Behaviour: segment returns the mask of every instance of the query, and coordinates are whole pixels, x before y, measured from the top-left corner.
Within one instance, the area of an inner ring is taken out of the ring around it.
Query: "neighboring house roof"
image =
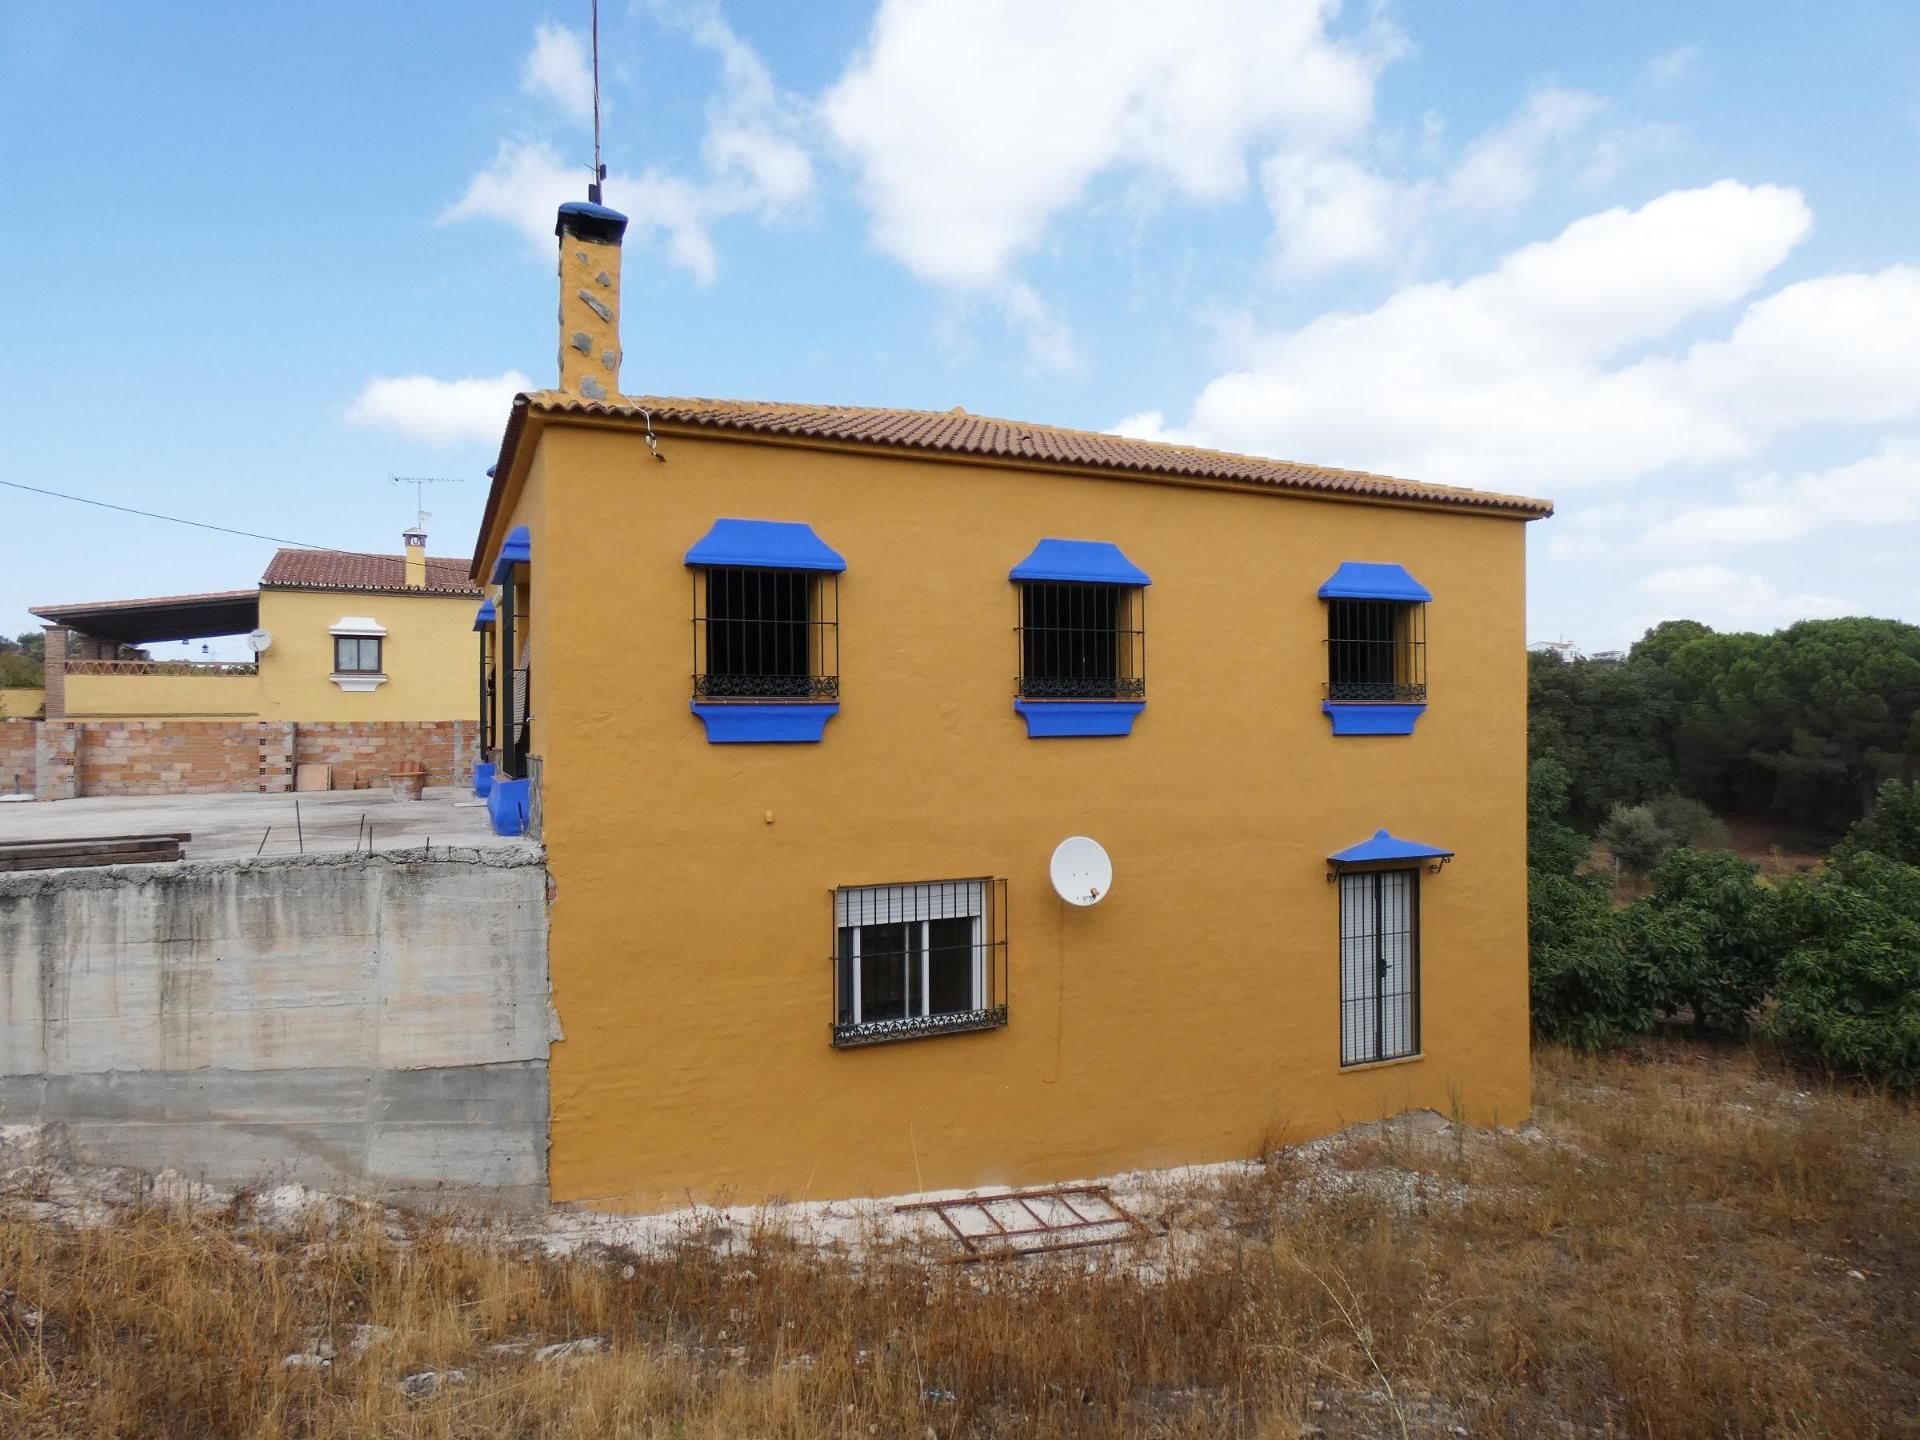
[[[281,549],[274,556],[261,580],[262,588],[408,593],[423,593],[405,583],[405,564],[403,556],[309,549]],[[482,590],[469,579],[466,560],[427,557],[424,592],[473,598],[482,595]]]
[[[52,624],[65,626],[96,638],[129,645],[247,633],[258,626],[258,590],[248,590],[32,607],[29,612]]]

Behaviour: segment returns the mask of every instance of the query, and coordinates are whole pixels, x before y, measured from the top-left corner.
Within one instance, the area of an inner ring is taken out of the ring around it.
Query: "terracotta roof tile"
[[[405,584],[403,556],[306,549],[281,549],[274,556],[261,580],[262,587],[407,593],[411,588]],[[467,560],[427,557],[425,592],[479,597],[482,592],[469,578]]]
[[[616,403],[589,401],[556,390],[528,394],[527,406],[546,413],[595,415],[676,425],[1096,468],[1136,475],[1182,477],[1248,483],[1289,490],[1335,493],[1500,512],[1527,519],[1551,515],[1552,503],[1541,500],[1093,432],[973,415],[957,409],[950,412],[663,397],[624,397]]]

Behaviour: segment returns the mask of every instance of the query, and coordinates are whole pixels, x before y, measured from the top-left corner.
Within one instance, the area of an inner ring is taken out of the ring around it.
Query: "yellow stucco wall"
[[[258,675],[67,675],[67,714],[70,719],[231,719],[308,722],[453,720],[474,718],[477,710],[477,642],[472,632],[477,597],[264,589],[260,599],[260,625],[274,636],[271,648],[260,657]],[[347,616],[370,617],[387,630],[381,659],[388,680],[370,693],[346,692],[333,683],[333,637],[329,628]]]
[[[474,597],[263,589],[259,623],[274,636],[273,646],[261,657],[260,682],[264,718],[303,721],[471,719],[477,712],[477,643],[471,629],[480,600]],[[370,617],[387,630],[381,659],[388,681],[369,693],[344,692],[328,678],[333,672],[333,625],[346,616]]]
[[[552,867],[551,974],[565,1039],[551,1051],[553,1198],[611,1207],[666,1206],[694,1197],[841,1196],[1042,1180],[1244,1156],[1275,1135],[1298,1139],[1417,1105],[1510,1124],[1530,1111],[1525,914],[1523,524],[1513,520],[669,434],[656,464],[632,431],[557,425],[540,435],[544,498],[509,504],[482,542],[490,555],[509,523],[531,524],[547,847]],[[690,586],[682,554],[720,516],[807,521],[847,560],[839,594],[843,708],[818,745],[711,746],[688,706]],[[1006,1029],[843,1051],[828,1046],[832,887],[977,876],[1008,879],[1010,1023]],[[1043,536],[1113,541],[1149,573],[1147,709],[1128,738],[1030,740],[1013,707],[1015,595],[1006,572]],[[1343,1072],[1338,1062],[1337,896],[1323,857],[1381,828],[1459,851],[1442,875],[1421,875],[1423,1059]],[[1332,737],[1321,709],[1325,615],[1315,589],[1342,560],[1400,561],[1428,586],[1430,708],[1411,737]],[[1070,910],[1049,889],[1046,863],[1057,841],[1076,832],[1097,837],[1114,857],[1116,883],[1097,908]]]
[[[45,689],[21,687],[0,688],[0,718],[30,718],[39,716],[44,708]]]

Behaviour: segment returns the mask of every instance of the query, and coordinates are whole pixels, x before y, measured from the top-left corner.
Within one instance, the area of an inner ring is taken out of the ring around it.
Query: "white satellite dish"
[[[1102,846],[1090,837],[1074,836],[1062,841],[1055,849],[1050,865],[1051,883],[1062,899],[1073,905],[1084,907],[1094,905],[1111,890],[1113,873],[1110,858]]]
[[[273,639],[271,633],[263,629],[255,629],[246,636],[246,642],[253,653],[258,654],[266,652],[271,646]]]

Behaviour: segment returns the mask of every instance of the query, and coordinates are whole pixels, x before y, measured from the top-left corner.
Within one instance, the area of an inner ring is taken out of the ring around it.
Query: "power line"
[[[197,528],[302,548],[325,550],[337,548],[237,529],[134,508],[86,497],[63,493],[10,480],[0,479],[0,485],[52,497]]]

